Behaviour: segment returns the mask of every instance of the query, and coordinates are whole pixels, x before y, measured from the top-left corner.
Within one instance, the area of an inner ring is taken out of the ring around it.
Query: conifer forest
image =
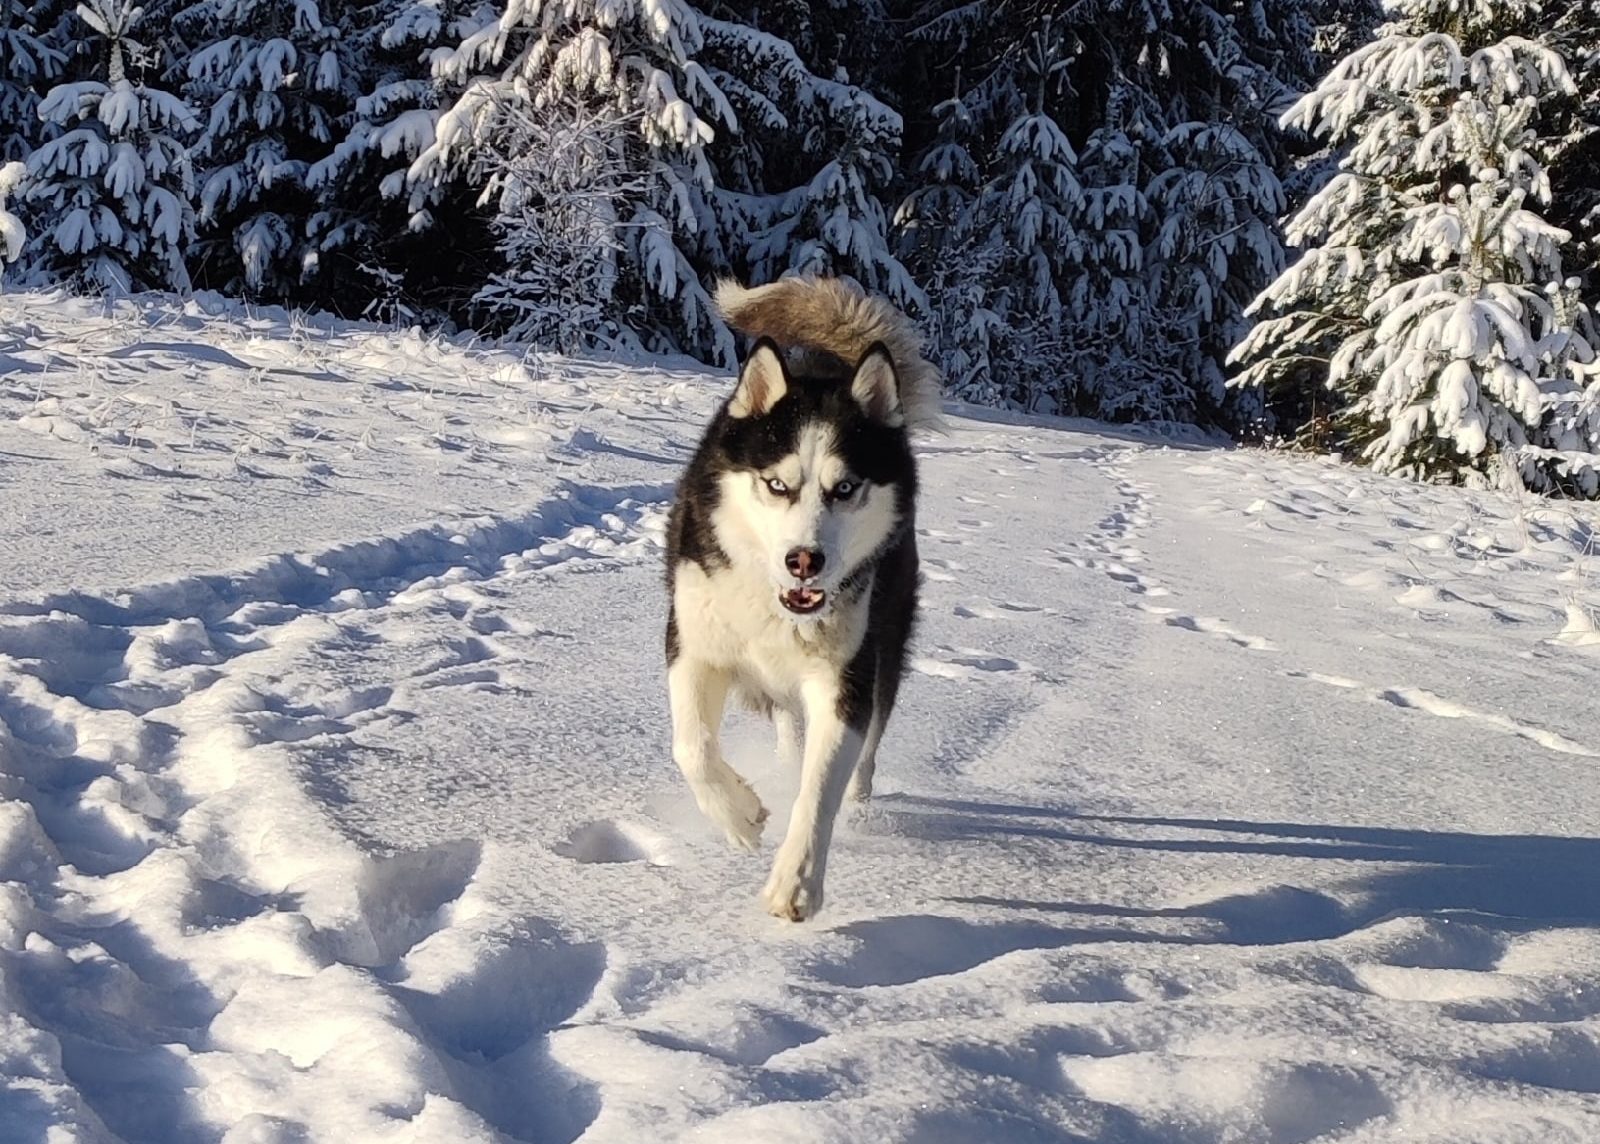
[[[102,294],[197,292],[452,333],[471,330],[557,352],[679,353],[731,367],[738,347],[709,300],[719,277],[763,283],[789,273],[845,274],[915,315],[953,398],[980,405],[1123,422],[1188,422],[1241,439],[1327,451],[1399,476],[1569,496],[1600,494],[1600,0],[695,0],[0,0],[0,256],[4,284]]]

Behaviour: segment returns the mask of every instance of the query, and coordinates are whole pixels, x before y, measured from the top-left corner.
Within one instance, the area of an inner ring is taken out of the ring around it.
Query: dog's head
[[[772,341],[764,339],[755,346],[724,409],[717,521],[719,537],[731,560],[765,571],[783,608],[797,616],[826,615],[845,581],[883,548],[909,513],[915,478],[894,362],[882,344],[874,345],[853,367],[836,359],[798,358],[792,367]]]

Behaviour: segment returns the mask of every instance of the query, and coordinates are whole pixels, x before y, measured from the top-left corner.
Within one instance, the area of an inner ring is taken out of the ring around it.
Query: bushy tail
[[[794,277],[750,289],[732,280],[720,281],[715,294],[716,307],[731,326],[753,337],[769,337],[784,347],[803,347],[824,351],[854,366],[876,342],[884,343],[894,363],[908,430],[933,431],[942,428],[940,399],[942,384],[938,369],[921,356],[921,337],[909,319],[887,300],[867,295],[854,285],[838,278]]]

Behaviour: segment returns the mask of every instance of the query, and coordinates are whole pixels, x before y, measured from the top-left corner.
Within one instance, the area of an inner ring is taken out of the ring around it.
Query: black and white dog
[[[730,694],[772,717],[782,757],[801,766],[800,791],[762,898],[769,913],[801,921],[819,910],[833,823],[846,792],[859,801],[870,796],[876,751],[896,698],[917,601],[919,574],[913,522],[917,480],[909,434],[938,425],[938,372],[920,356],[915,328],[893,306],[837,279],[793,278],[751,290],[724,282],[715,300],[731,325],[757,339],[732,393],[714,417],[680,482],[668,529],[667,579],[671,597],[666,643],[674,755],[703,811],[738,847],[756,849],[767,813],[754,791],[721,757],[718,729]]]

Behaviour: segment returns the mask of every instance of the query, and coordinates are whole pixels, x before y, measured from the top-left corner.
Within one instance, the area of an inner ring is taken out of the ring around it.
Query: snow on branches
[[[19,258],[26,240],[26,232],[20,220],[7,210],[7,199],[19,188],[26,176],[26,166],[17,160],[0,164],[0,267]]]
[[[57,276],[87,290],[125,292],[135,289],[189,289],[184,247],[193,236],[193,180],[187,143],[198,122],[183,98],[128,78],[130,57],[144,57],[144,48],[130,36],[144,12],[129,0],[87,0],[76,8],[78,17],[105,45],[106,79],[63,83],[52,88],[39,105],[38,115],[59,131],[29,155],[27,199],[53,222],[35,240],[44,244],[39,261]]]
[[[1568,455],[1551,462],[1551,431],[1559,420],[1565,455],[1581,444],[1583,374],[1591,358],[1587,314],[1563,270],[1562,255],[1572,236],[1539,213],[1550,201],[1551,120],[1577,92],[1561,56],[1525,33],[1534,4],[1448,4],[1440,0],[1403,0],[1399,20],[1347,58],[1284,115],[1285,124],[1324,136],[1346,148],[1338,174],[1290,220],[1288,234],[1304,253],[1259,296],[1253,308],[1267,317],[1237,347],[1238,385],[1304,384],[1308,376],[1329,388],[1337,399],[1336,438],[1380,471],[1480,484],[1515,480],[1546,489],[1592,481]]]

